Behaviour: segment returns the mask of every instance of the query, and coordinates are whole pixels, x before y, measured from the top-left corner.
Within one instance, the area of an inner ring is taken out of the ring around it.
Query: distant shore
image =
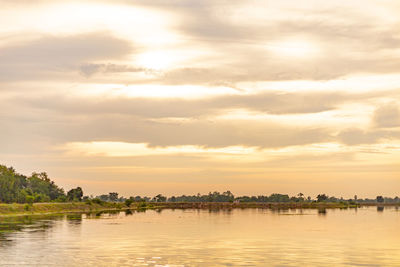
[[[35,203],[30,205],[28,204],[0,204],[0,216],[16,216],[27,215],[46,214],[69,213],[81,213],[106,211],[125,210],[168,209],[223,209],[246,208],[284,209],[335,209],[354,208],[366,206],[395,206],[400,207],[400,204],[390,203],[359,203],[355,204],[341,203],[317,202],[311,202],[295,203],[291,202],[283,203],[240,203],[218,202],[169,202],[155,203],[151,202],[147,203],[133,203],[129,206],[118,202],[106,202],[99,204],[95,203],[77,202],[69,202],[67,203]]]

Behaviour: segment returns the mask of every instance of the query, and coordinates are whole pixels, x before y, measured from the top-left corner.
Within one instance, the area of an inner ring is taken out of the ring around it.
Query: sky
[[[320,193],[348,197],[397,196],[400,186],[400,0],[346,0],[324,1],[316,0],[282,1],[230,0],[114,0],[48,1],[0,0],[0,164],[11,166],[23,174],[46,171],[53,180],[65,189],[81,186],[86,194],[97,195],[115,191],[125,196],[163,194],[168,195],[191,194],[230,190],[237,195],[284,193],[295,195],[300,192],[313,197]]]

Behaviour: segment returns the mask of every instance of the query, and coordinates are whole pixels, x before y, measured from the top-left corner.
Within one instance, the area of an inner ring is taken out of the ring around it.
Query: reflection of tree
[[[128,209],[129,210],[125,210],[125,216],[129,216],[134,214],[133,213],[132,210]]]
[[[11,245],[14,243],[12,237],[15,232],[24,231],[30,234],[37,233],[45,233],[55,225],[55,222],[63,219],[65,215],[36,215],[34,216],[25,216],[9,217],[1,218],[0,223],[0,247],[6,245]]]
[[[379,212],[383,212],[384,210],[384,206],[377,206],[377,211]]]
[[[155,210],[157,213],[161,213],[163,209],[160,208]]]
[[[78,225],[82,223],[82,214],[69,214],[65,216],[67,217],[66,218],[68,222],[68,223],[72,224],[76,224]]]
[[[322,209],[318,209],[318,215],[326,216],[325,215],[327,214],[327,210],[324,208],[320,208]]]
[[[89,219],[110,217],[117,216],[121,213],[118,211],[114,211],[112,212],[93,213],[81,214],[81,213],[62,215],[64,214],[50,215],[30,215],[10,217],[2,217],[0,220],[0,247],[5,246],[13,245],[14,244],[13,240],[16,232],[24,232],[28,234],[38,234],[44,238],[49,237],[46,233],[57,225],[57,221],[65,220],[71,225],[80,226],[84,218]]]

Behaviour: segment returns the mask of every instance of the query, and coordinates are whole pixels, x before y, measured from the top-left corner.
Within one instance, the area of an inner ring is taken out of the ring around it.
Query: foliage
[[[76,187],[78,188],[71,189],[67,194],[67,199],[70,201],[81,201],[83,196],[83,191],[81,187]]]
[[[128,207],[130,207],[130,206],[134,201],[131,199],[126,199],[125,201],[125,205]]]
[[[156,195],[152,200],[154,202],[166,202],[167,198],[164,196],[160,194]]]
[[[116,192],[110,192],[109,195],[109,200],[112,202],[117,202],[118,200],[118,193]]]
[[[95,197],[105,202],[124,202],[125,200],[126,199],[122,197],[120,198],[117,196],[120,195],[116,192],[111,192],[107,195],[108,194],[105,194]]]
[[[63,189],[57,186],[48,176],[46,172],[37,173],[35,172],[29,177],[17,173],[14,168],[0,165],[0,202],[9,203],[26,203],[31,204],[35,202],[49,202],[53,201],[60,202],[65,202],[67,199]]]
[[[98,198],[95,198],[91,200],[93,204],[94,203],[96,204],[103,205],[104,204],[104,200],[103,202],[102,200]]]
[[[317,197],[317,201],[320,202],[322,202],[328,200],[328,196],[324,194],[319,194]]]
[[[67,194],[51,180],[45,172],[38,173],[34,173],[29,177],[19,174],[11,167],[0,165],[0,203],[26,203],[31,204],[35,202],[53,202],[82,201],[83,198],[87,204],[96,203],[94,204],[106,205],[106,202],[120,202],[129,207],[135,202],[139,203],[138,208],[150,206],[146,202],[271,202],[316,202],[310,196],[305,197],[304,193],[299,193],[295,196],[290,197],[289,195],[275,193],[270,195],[246,196],[236,196],[229,190],[222,193],[216,191],[203,195],[199,193],[196,195],[190,195],[172,196],[168,198],[162,194],[158,194],[152,198],[145,196],[132,196],[127,199],[119,196],[118,192],[110,192],[109,194],[101,195],[95,198],[87,196],[83,197],[83,189],[79,187],[69,190]],[[319,194],[316,198],[317,202],[326,202],[354,204],[361,203],[400,203],[400,197],[393,198],[378,196],[374,199],[359,199],[355,194],[354,199],[349,199],[330,197],[325,194]]]

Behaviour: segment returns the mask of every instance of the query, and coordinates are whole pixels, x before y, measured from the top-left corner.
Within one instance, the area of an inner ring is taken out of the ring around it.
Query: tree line
[[[305,194],[300,193],[295,196],[290,196],[286,194],[280,194],[276,193],[269,195],[247,196],[235,196],[230,190],[222,193],[218,192],[210,192],[207,194],[202,195],[199,193],[195,195],[186,195],[166,197],[161,194],[159,194],[153,197],[132,196],[128,198],[120,197],[117,192],[113,192],[95,197],[88,197],[88,199],[97,199],[108,202],[126,202],[130,203],[137,202],[243,202],[247,203],[251,202],[266,203],[276,202],[280,203],[291,202],[331,202],[335,203],[346,202],[351,204],[360,203],[400,203],[400,198],[396,197],[392,198],[388,197],[378,196],[373,199],[360,199],[356,197],[347,199],[343,198],[338,198],[324,194],[318,194],[315,198],[303,196]]]
[[[280,194],[276,193],[269,195],[247,196],[235,196],[231,191],[219,192],[209,192],[208,194],[184,195],[167,197],[159,193],[153,197],[143,196],[120,197],[117,192],[112,192],[94,197],[92,196],[85,196],[81,187],[74,188],[65,193],[64,189],[57,186],[48,176],[45,172],[37,173],[34,172],[31,176],[26,176],[18,173],[11,167],[0,165],[0,202],[7,203],[19,203],[52,202],[83,201],[108,202],[125,202],[128,206],[134,202],[281,202],[338,202],[361,203],[400,203],[399,197],[393,198],[378,196],[374,199],[359,199],[355,196],[350,199],[338,198],[324,194],[318,194],[314,199],[310,196],[306,197],[303,193],[299,193],[295,196],[290,196],[286,194]]]
[[[72,189],[66,193],[51,180],[45,172],[38,173],[34,172],[31,176],[27,176],[17,173],[14,168],[0,165],[0,202],[7,203],[23,203],[46,202],[52,202],[81,201],[83,198],[83,190],[79,187]]]

